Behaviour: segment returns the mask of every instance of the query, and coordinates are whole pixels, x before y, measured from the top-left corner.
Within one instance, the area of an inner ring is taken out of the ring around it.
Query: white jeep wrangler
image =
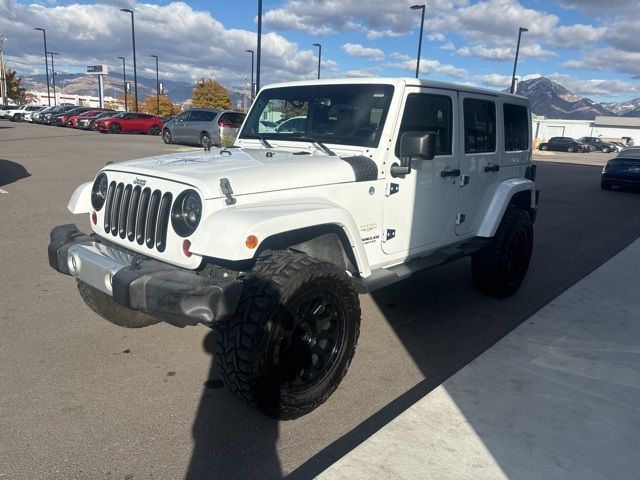
[[[538,199],[531,162],[531,128],[529,102],[525,98],[469,87],[409,79],[374,78],[296,82],[264,87],[256,99],[233,147],[157,156],[104,166],[93,181],[77,187],[67,207],[75,214],[87,214],[93,234],[83,234],[72,224],[53,229],[48,253],[51,266],[59,272],[76,277],[80,294],[91,309],[115,324],[134,329],[163,321],[179,326],[202,324],[215,328],[219,337],[216,359],[222,379],[237,396],[275,418],[295,418],[317,408],[337,388],[354,355],[360,324],[359,295],[404,279],[418,271],[471,255],[473,280],[482,291],[499,296],[514,294],[522,282],[530,261]],[[303,117],[295,128],[277,129],[269,127],[281,119]]]

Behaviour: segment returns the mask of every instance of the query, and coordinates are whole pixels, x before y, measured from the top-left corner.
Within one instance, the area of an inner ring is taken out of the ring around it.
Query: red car
[[[80,114],[71,116],[66,118],[65,127],[78,128],[77,122],[81,119],[94,117],[99,114],[106,110],[100,109],[93,109],[95,110],[90,110]]]
[[[152,115],[141,113],[126,113],[122,112],[114,116],[99,119],[95,121],[95,129],[103,133],[148,133],[154,135],[158,135],[162,132],[163,122],[160,118]]]

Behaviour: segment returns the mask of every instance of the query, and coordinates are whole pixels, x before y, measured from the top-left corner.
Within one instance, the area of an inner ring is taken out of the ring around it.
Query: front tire
[[[200,145],[204,148],[211,147],[212,143],[210,135],[208,132],[202,132],[200,136]]]
[[[509,296],[515,293],[522,284],[530,262],[533,244],[533,228],[530,213],[509,206],[504,216],[489,247],[477,253],[472,256],[472,278],[476,286],[483,292],[487,294],[502,297]]]
[[[162,137],[165,144],[172,144],[173,142],[172,135],[169,129],[164,129],[163,134],[162,132]]]
[[[568,153],[572,153],[574,152],[574,148],[572,147],[568,147],[567,150]]]
[[[247,276],[242,296],[234,317],[217,325],[218,336],[216,358],[219,371],[225,383],[237,397],[275,419],[294,419],[310,412],[326,401],[335,390],[346,373],[354,354],[359,333],[360,309],[358,296],[345,272],[332,264],[292,250],[266,253]]]
[[[106,320],[116,325],[127,328],[140,328],[156,324],[158,320],[146,314],[132,310],[119,304],[109,295],[77,279],[77,287],[82,298],[89,308]]]
[[[607,147],[603,147],[602,152],[605,153],[605,154],[610,152],[610,149]]]
[[[157,125],[153,125],[149,130],[149,134],[156,136],[160,134],[161,132],[161,130],[159,126]]]

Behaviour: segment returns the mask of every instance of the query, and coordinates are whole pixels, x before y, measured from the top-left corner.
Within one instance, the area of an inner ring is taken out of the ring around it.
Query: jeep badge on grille
[[[137,177],[136,177],[133,182],[134,186],[135,185],[145,186],[146,182],[146,180],[144,179],[140,179]]]

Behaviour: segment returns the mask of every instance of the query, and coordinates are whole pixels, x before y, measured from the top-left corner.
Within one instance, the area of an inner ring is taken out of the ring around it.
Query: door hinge
[[[464,186],[470,183],[470,176],[465,174],[466,175],[462,175],[461,179],[459,181],[459,186],[463,187]]]
[[[394,238],[396,234],[396,230],[394,229],[387,229],[386,232],[386,236],[385,241],[387,241]]]
[[[456,222],[455,220],[456,225],[459,225],[465,221],[466,217],[466,215],[462,213],[458,213],[456,216]]]
[[[388,183],[386,187],[385,194],[387,197],[396,193],[399,191],[399,184],[395,183]]]

